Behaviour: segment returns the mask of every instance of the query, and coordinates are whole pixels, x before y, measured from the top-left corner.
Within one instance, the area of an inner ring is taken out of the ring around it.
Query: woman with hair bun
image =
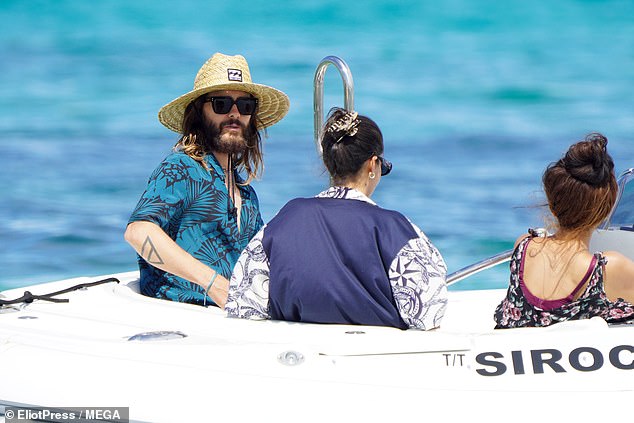
[[[243,252],[234,268],[225,309],[230,317],[283,320],[302,322],[388,326],[400,328],[431,329],[439,326],[447,304],[446,266],[441,255],[422,232],[399,212],[380,208],[370,198],[381,179],[391,171],[392,165],[383,156],[383,137],[376,123],[369,118],[343,109],[333,109],[326,123],[321,141],[324,163],[330,175],[332,186],[315,197],[294,199],[285,205],[278,213],[251,241]]]
[[[607,150],[607,137],[594,133],[570,147],[564,157],[548,166],[543,176],[543,186],[551,213],[554,219],[549,226],[553,235],[547,236],[529,229],[529,235],[521,235],[516,242],[510,265],[510,284],[506,297],[497,307],[494,316],[497,328],[547,326],[561,321],[582,319],[599,316],[609,322],[621,322],[634,318],[634,262],[616,251],[590,252],[589,245],[592,234],[609,214],[616,200],[618,188],[614,172],[614,163]]]

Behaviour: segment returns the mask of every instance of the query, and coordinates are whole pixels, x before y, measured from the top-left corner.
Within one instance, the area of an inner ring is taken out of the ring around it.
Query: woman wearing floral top
[[[321,142],[325,166],[329,172],[333,186],[313,198],[300,198],[290,201],[251,241],[241,255],[233,271],[225,310],[232,317],[281,320],[305,322],[389,326],[400,328],[432,329],[439,326],[447,304],[446,266],[439,252],[419,229],[400,213],[380,208],[370,198],[381,178],[390,172],[392,164],[383,158],[383,141],[381,131],[371,119],[342,109],[334,109],[327,120]]]
[[[617,188],[613,161],[606,149],[607,140],[602,134],[590,134],[585,140],[572,145],[564,157],[548,166],[543,176],[544,189],[554,220],[554,235],[544,237],[531,230],[529,236],[523,235],[518,238],[510,266],[511,273],[509,286],[506,297],[497,307],[494,316],[497,328],[507,328],[533,326],[546,326],[562,321],[588,318],[599,316],[610,322],[619,322],[634,319],[634,262],[616,251],[590,252],[589,247],[591,235],[610,212],[616,200]]]

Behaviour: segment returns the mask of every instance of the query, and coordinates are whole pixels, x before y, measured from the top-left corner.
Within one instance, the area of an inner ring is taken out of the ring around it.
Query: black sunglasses
[[[231,96],[211,96],[204,99],[204,102],[211,102],[213,110],[216,114],[228,114],[234,104],[236,105],[238,110],[241,115],[251,115],[255,113],[258,101],[257,98],[251,97],[240,97],[234,100]]]
[[[381,167],[381,176],[385,176],[389,174],[391,171],[393,166],[391,162],[382,157],[377,155],[378,160],[380,161]]]

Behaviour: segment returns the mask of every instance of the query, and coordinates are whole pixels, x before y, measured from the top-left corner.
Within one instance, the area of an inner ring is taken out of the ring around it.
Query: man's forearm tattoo
[[[141,252],[141,256],[149,263],[154,265],[163,264],[164,263],[157,250],[151,240],[150,236],[148,236],[142,246]],[[146,252],[146,247],[147,249],[147,255]]]

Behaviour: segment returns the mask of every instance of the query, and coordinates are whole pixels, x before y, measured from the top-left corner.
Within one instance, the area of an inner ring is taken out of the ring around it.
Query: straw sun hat
[[[258,129],[263,129],[276,123],[284,117],[289,109],[290,103],[286,94],[274,88],[252,82],[248,65],[245,58],[240,55],[230,56],[219,53],[215,53],[199,70],[195,79],[193,90],[177,98],[160,109],[158,116],[161,123],[168,128],[182,134],[182,126],[185,109],[193,100],[206,93],[222,90],[235,90],[250,93],[258,99],[257,124]]]

